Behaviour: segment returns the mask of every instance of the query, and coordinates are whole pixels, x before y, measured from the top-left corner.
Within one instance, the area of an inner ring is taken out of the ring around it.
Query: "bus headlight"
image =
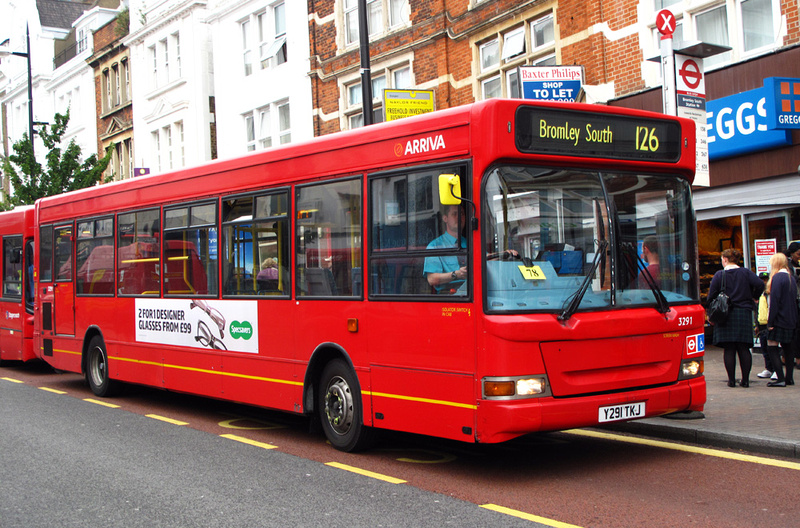
[[[545,396],[549,396],[549,389],[546,376],[519,376],[515,377],[488,377],[483,379],[483,396],[487,399],[498,399],[503,400],[528,398]]]
[[[704,360],[699,358],[697,359],[687,359],[682,361],[680,374],[678,380],[682,380],[694,378],[701,376],[704,372]]]

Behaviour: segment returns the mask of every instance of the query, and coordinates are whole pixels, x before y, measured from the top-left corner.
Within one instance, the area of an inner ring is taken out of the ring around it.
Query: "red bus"
[[[34,209],[31,205],[0,213],[0,236],[2,247],[2,293],[0,297],[0,364],[9,361],[27,361],[35,358],[33,343],[34,315],[33,265],[34,251]]]
[[[703,310],[699,304],[695,223],[690,190],[695,162],[694,123],[661,115],[597,106],[492,100],[343,133],[176,172],[104,185],[41,200],[36,205],[38,283],[37,339],[43,358],[57,369],[83,373],[97,396],[109,395],[123,381],[317,416],[332,444],[343,451],[363,448],[380,428],[475,442],[501,442],[533,431],[556,430],[703,408],[706,396],[703,374]],[[643,259],[641,247],[650,239],[658,246]]]

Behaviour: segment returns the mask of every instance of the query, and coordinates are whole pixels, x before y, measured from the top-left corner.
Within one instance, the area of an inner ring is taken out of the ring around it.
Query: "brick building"
[[[93,35],[94,48],[92,56],[86,60],[94,71],[96,112],[98,139],[97,152],[101,155],[109,148],[113,148],[112,159],[104,176],[117,180],[129,178],[133,175],[134,146],[133,131],[133,105],[131,89],[131,72],[128,48],[122,44],[122,40],[128,33],[127,10],[122,17],[117,17],[95,31]]]

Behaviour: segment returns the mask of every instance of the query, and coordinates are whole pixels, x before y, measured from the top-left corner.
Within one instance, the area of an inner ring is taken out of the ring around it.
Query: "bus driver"
[[[466,256],[445,255],[439,256],[426,257],[423,272],[429,284],[439,293],[448,293],[453,292],[463,285],[467,277]],[[466,216],[463,206],[455,205],[447,205],[442,216],[445,228],[445,232],[428,244],[427,249],[448,249],[455,248],[458,238],[460,238],[461,248],[466,250],[467,244],[466,238],[460,235],[465,224]]]

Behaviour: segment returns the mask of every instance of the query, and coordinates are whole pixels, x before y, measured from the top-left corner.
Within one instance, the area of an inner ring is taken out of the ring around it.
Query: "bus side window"
[[[154,209],[118,215],[118,246],[117,250],[118,280],[117,288],[121,295],[160,295],[160,247],[161,243],[160,216],[160,210]]]
[[[362,252],[361,211],[362,203],[360,179],[348,179],[301,187],[297,187],[296,256],[297,297],[351,297],[360,296]]]
[[[188,295],[197,296],[216,295],[218,291],[217,284],[218,269],[217,262],[217,203],[210,203],[164,209],[164,296],[173,296]]]
[[[466,168],[450,166],[442,169],[424,169],[414,172],[373,178],[370,182],[371,234],[370,295],[404,296],[409,295],[422,296],[434,295],[437,290],[430,285],[426,277],[425,266],[434,261],[429,259],[455,259],[457,263],[466,262],[466,247],[461,251],[456,246],[428,248],[432,242],[445,232],[439,204],[438,175],[443,171],[460,175],[463,181]],[[460,293],[466,294],[466,287]]]

